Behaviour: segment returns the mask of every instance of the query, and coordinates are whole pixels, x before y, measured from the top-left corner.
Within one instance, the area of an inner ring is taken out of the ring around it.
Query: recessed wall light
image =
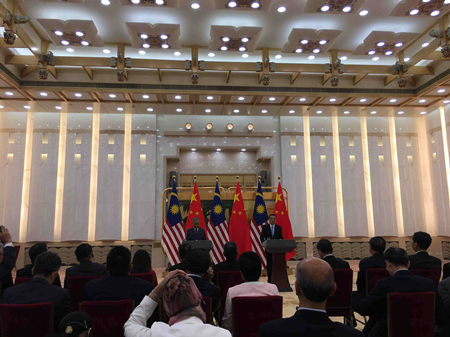
[[[279,54],[274,57],[277,59],[281,59],[282,57],[283,56]]]
[[[201,6],[197,3],[192,3],[191,6],[192,9],[199,9],[200,7]]]
[[[368,10],[361,10],[359,13],[360,16],[365,16],[369,13]]]
[[[45,92],[41,92],[40,95],[45,97],[49,95]]]
[[[181,56],[181,52],[177,51],[175,51],[174,54],[176,56]]]
[[[277,11],[280,13],[282,13],[286,12],[286,7],[282,6],[278,7]]]
[[[211,57],[215,57],[215,54],[213,53],[208,53],[208,56]]]
[[[103,49],[103,53],[108,54],[110,53],[110,50],[106,49]]]

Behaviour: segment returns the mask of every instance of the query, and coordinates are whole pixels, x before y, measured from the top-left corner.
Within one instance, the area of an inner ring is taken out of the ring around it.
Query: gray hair
[[[194,217],[196,218],[193,218],[192,222],[196,221],[200,221],[198,217]]]
[[[297,283],[298,283],[305,297],[312,302],[321,303],[327,299],[334,285],[334,275],[333,271],[325,261],[314,258],[309,258],[302,261],[297,265],[295,274]],[[314,260],[318,260],[327,264],[328,268],[326,269],[322,268],[322,269],[307,266],[307,263]]]

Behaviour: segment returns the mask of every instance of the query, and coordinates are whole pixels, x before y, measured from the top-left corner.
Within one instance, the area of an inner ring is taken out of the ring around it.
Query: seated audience
[[[174,265],[169,268],[169,271],[180,270],[186,272],[186,257],[189,252],[192,248],[189,244],[186,243],[182,243],[178,248],[179,254],[181,261],[180,263]]]
[[[108,254],[106,267],[110,276],[106,276],[87,282],[84,288],[84,295],[83,299],[86,301],[109,301],[129,299],[133,300],[137,306],[141,302],[144,297],[150,293],[153,288],[152,283],[141,279],[129,276],[132,267],[131,260],[131,253],[129,249],[123,246],[115,246]]]
[[[62,263],[61,259],[56,253],[50,252],[45,252],[38,255],[34,261],[33,274],[33,279],[26,283],[12,287],[6,290],[2,299],[2,303],[11,304],[26,304],[52,302],[54,315],[54,325],[56,330],[61,321],[71,310],[68,290],[52,285],[57,275]]]
[[[237,246],[235,242],[229,241],[224,246],[224,255],[226,260],[215,265],[213,268],[214,275],[212,281],[215,284],[217,284],[217,276],[218,272],[223,271],[239,271],[239,264],[237,260],[238,252]]]
[[[259,281],[261,274],[262,267],[260,257],[254,252],[249,252],[245,252],[240,255],[239,260],[240,271],[245,282],[242,284],[229,288],[227,295],[224,314],[222,322],[222,327],[231,331],[232,331],[232,299],[236,297],[249,296],[255,297],[262,296],[280,296],[276,285]]]
[[[294,316],[266,323],[260,326],[260,337],[271,337],[275,336],[280,337],[320,337],[324,336],[329,337],[361,337],[365,336],[361,332],[341,323],[330,320],[325,310],[328,297],[333,296],[336,291],[337,287],[334,281],[334,276],[333,271],[329,264],[317,258],[306,258],[297,265],[296,270],[295,292],[299,300],[299,306]]]
[[[446,278],[448,279],[443,280],[439,283],[438,290],[438,294],[440,302],[438,304],[442,305],[436,311],[436,324],[443,326],[450,332],[450,278]]]
[[[202,296],[209,297],[211,298],[212,311],[215,312],[220,309],[220,294],[221,292],[219,287],[211,283],[210,281],[212,277],[212,271],[210,275],[207,269],[210,269],[210,257],[208,252],[204,250],[200,249],[192,249],[188,254],[186,258],[186,263],[187,273],[194,281],[199,291],[201,292]]]
[[[169,273],[153,290],[149,295],[144,298],[139,306],[135,308],[129,319],[124,325],[125,337],[163,336],[166,337],[176,336],[191,337],[231,337],[231,334],[226,330],[205,323],[207,317],[202,309],[202,295],[196,286],[192,278],[188,277],[182,270],[177,270]],[[168,324],[161,322],[154,322],[150,329],[146,327],[146,322],[155,310],[160,300],[162,301],[165,311],[170,318]]]
[[[92,323],[90,318],[88,314],[84,312],[80,311],[76,311],[69,314],[64,317],[60,323],[59,327],[59,331],[63,336],[70,337],[90,337],[92,334]]]
[[[42,253],[48,251],[48,248],[47,243],[37,243],[30,248],[28,252],[31,260],[31,264],[26,265],[25,267],[18,270],[16,276],[16,278],[32,278],[33,276],[32,271],[34,264],[34,262],[37,256]],[[58,274],[54,281],[53,285],[61,287],[61,283],[60,279],[59,274]]]
[[[432,242],[432,238],[428,233],[419,231],[413,234],[412,243],[413,250],[417,253],[408,256],[410,263],[410,269],[437,269],[442,270],[442,265],[441,260],[428,254],[427,250]]]
[[[365,326],[363,332],[367,337],[370,333],[370,337],[387,336],[387,298],[389,293],[394,292],[415,292],[436,291],[436,286],[434,282],[427,278],[416,276],[408,269],[410,265],[406,251],[404,249],[391,247],[383,254],[386,261],[386,267],[391,277],[379,280],[373,290],[363,299],[355,294],[353,297],[353,307],[355,311],[364,316],[370,316],[369,320]]]
[[[15,267],[16,250],[12,243],[12,237],[8,229],[4,226],[0,226],[1,230],[0,235],[0,240],[3,244],[0,244],[0,269],[1,291],[2,293],[8,288],[14,285],[12,279],[11,270]]]
[[[450,263],[447,263],[443,265],[443,274],[442,279],[446,279],[446,278],[450,277]]]
[[[135,252],[132,262],[133,267],[131,273],[132,274],[145,274],[149,273],[153,275],[154,277],[155,282],[154,287],[158,284],[157,280],[157,276],[154,270],[152,270],[150,254],[144,249],[140,249]]]
[[[94,256],[92,248],[90,244],[84,243],[78,246],[75,251],[76,258],[79,262],[79,265],[76,265],[69,268],[66,271],[64,282],[64,288],[68,289],[68,281],[69,277],[76,276],[86,276],[103,275],[107,275],[106,267],[98,263],[94,263]]]
[[[339,258],[336,258],[333,254],[333,250],[332,245],[330,241],[326,239],[321,239],[317,244],[317,248],[320,258],[324,260],[328,263],[329,263],[332,269],[350,269],[349,263]]]
[[[366,289],[366,275],[367,269],[378,268],[386,268],[385,260],[383,254],[386,248],[386,242],[384,238],[378,236],[370,239],[369,244],[369,249],[371,256],[365,258],[360,261],[359,266],[359,270],[356,283],[358,292],[365,293]]]

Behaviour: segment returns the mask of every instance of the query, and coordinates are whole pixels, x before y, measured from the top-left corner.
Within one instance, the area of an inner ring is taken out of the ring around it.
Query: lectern
[[[262,243],[262,246],[270,253],[272,253],[272,257],[273,261],[272,268],[271,283],[275,284],[278,288],[279,292],[292,292],[289,282],[286,269],[286,262],[285,253],[292,252],[296,248],[296,244],[295,240],[269,239]]]
[[[208,252],[212,250],[213,248],[212,242],[209,240],[197,240],[195,241],[183,241],[183,243],[186,243],[190,245],[192,249],[202,249],[208,251]]]

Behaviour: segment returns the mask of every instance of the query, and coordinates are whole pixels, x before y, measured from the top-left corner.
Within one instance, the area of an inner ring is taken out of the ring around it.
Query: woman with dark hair
[[[133,257],[131,274],[144,274],[148,273],[153,274],[155,282],[154,286],[158,285],[157,277],[155,271],[152,270],[151,263],[151,258],[149,254],[146,250],[142,249],[138,249],[140,250],[136,251]]]
[[[149,296],[145,296],[140,305],[135,308],[129,319],[124,325],[125,337],[169,337],[173,336],[194,337],[231,337],[230,332],[224,329],[207,324],[205,324],[206,316],[201,306],[202,300],[202,296],[192,279],[184,272],[180,270],[176,270],[169,273],[161,282],[158,286],[153,289]],[[148,329],[146,325],[147,320],[152,314],[161,299],[165,311],[170,318],[168,324],[161,322],[156,322]]]

